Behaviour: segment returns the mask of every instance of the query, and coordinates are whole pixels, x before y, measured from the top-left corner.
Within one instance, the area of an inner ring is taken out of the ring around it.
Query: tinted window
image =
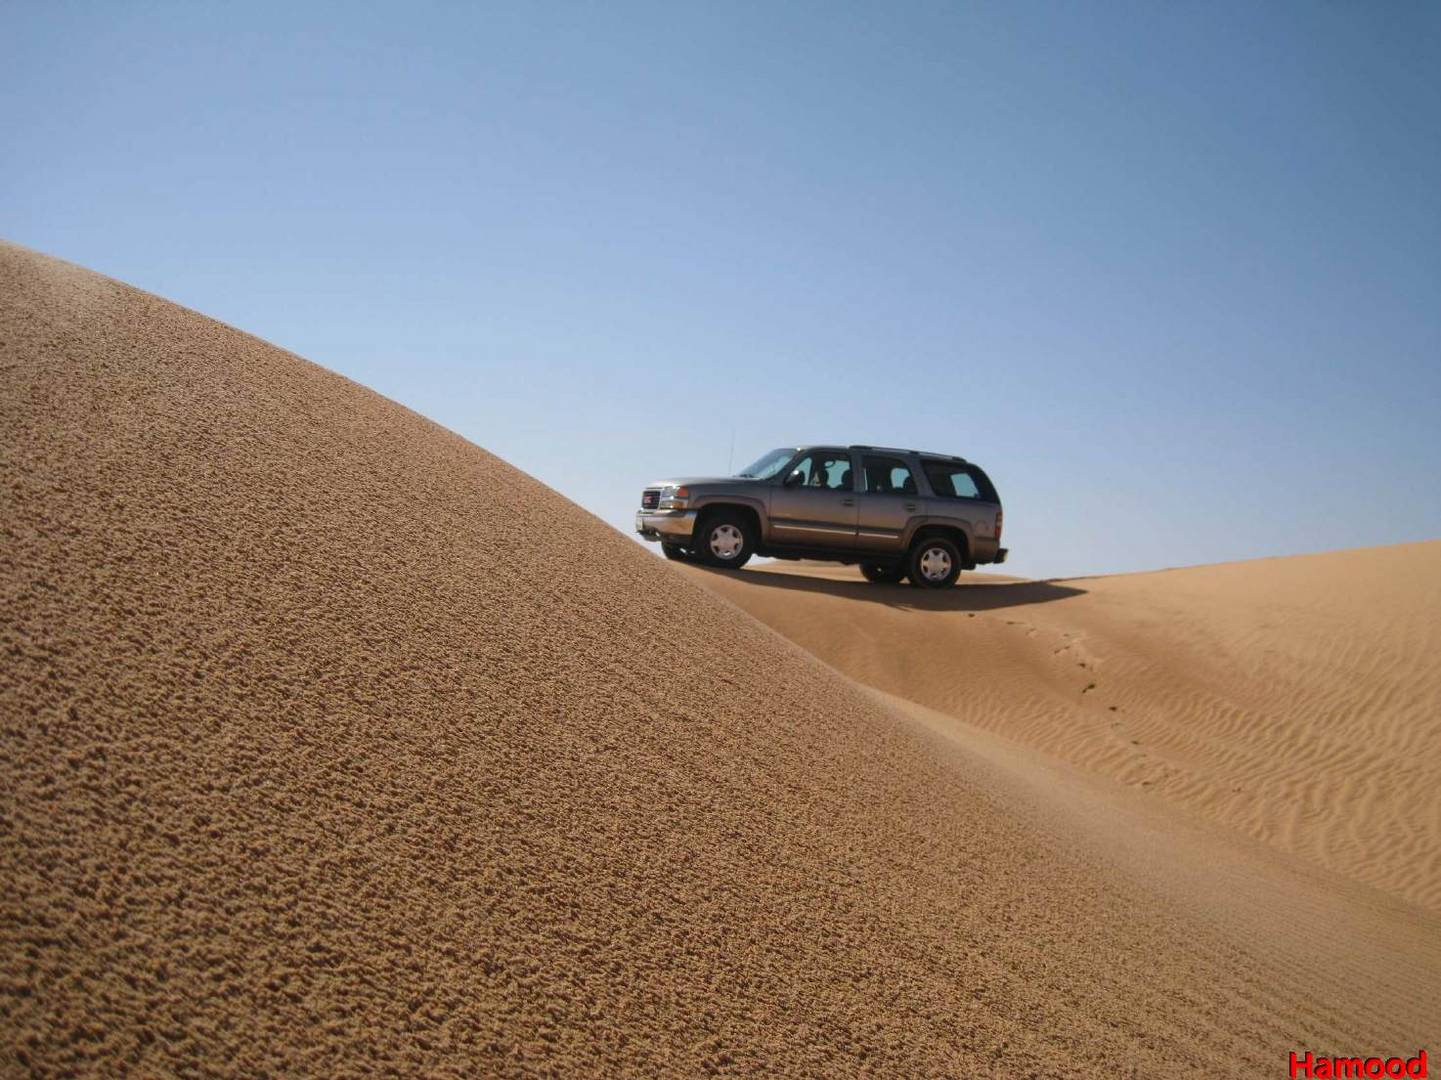
[[[799,482],[793,479],[791,483],[797,486],[830,490],[851,490],[853,486],[851,464],[849,455],[835,452],[823,453],[818,452],[802,458],[792,471],[792,478],[799,474]]]
[[[872,493],[901,494],[915,494],[917,490],[916,482],[909,467],[901,459],[868,455],[862,460],[866,483],[866,491]]]
[[[983,498],[981,488],[969,467],[953,465],[939,462],[925,464],[926,475],[935,494],[942,497]]]

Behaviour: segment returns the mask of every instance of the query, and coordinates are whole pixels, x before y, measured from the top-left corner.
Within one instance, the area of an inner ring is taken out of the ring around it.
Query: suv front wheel
[[[696,549],[701,561],[711,566],[735,569],[744,566],[754,552],[756,544],[750,522],[740,513],[728,511],[719,511],[706,517],[699,526]]]
[[[953,542],[940,536],[922,537],[912,546],[908,562],[910,580],[915,586],[936,589],[947,588],[954,584],[961,570],[961,558],[959,550]]]

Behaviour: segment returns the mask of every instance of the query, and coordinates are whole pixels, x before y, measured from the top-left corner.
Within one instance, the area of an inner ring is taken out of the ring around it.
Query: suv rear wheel
[[[865,578],[872,583],[899,583],[906,575],[905,566],[899,563],[864,562],[860,564],[860,569]]]
[[[961,558],[959,550],[953,542],[941,536],[928,536],[916,541],[911,549],[908,564],[911,583],[919,587],[938,589],[950,587],[956,580],[961,570]]]
[[[712,566],[736,569],[746,564],[754,552],[756,544],[750,522],[742,514],[732,511],[721,510],[706,517],[700,524],[697,535],[696,550],[701,561]]]

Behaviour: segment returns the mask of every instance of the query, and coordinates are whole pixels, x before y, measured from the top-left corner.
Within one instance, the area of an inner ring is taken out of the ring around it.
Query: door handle
[[[849,507],[855,505],[854,498],[846,498],[842,500],[841,505]]]
[[[906,503],[903,508],[907,511],[915,511],[918,506],[914,503]]]

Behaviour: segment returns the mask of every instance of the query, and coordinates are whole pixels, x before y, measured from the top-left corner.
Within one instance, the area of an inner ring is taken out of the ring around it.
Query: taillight
[[[1002,534],[1003,516],[1003,511],[997,510],[995,518],[995,536],[998,542],[1001,538]]]

